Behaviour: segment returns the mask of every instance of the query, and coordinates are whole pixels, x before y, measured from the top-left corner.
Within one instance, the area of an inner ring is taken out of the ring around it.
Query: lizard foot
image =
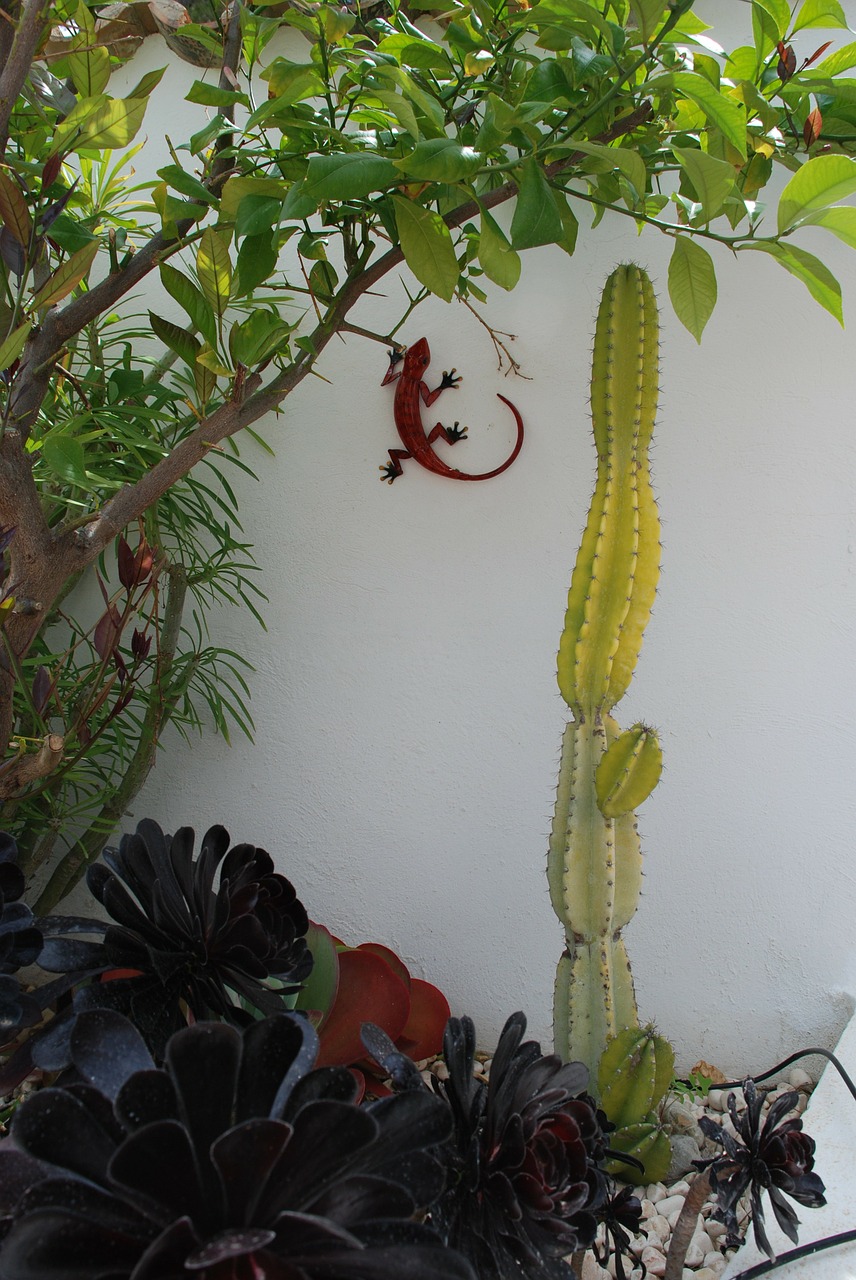
[[[397,468],[394,463],[390,462],[379,467],[381,473],[380,478],[383,482],[385,480],[391,485],[397,477],[403,474],[400,468]]]
[[[454,367],[449,371],[444,371],[442,377],[439,390],[452,388],[455,390],[462,379],[462,375],[457,375]]]
[[[467,437],[468,427],[459,427],[459,422],[455,421],[452,427],[446,429],[446,436],[449,443],[455,443]]]

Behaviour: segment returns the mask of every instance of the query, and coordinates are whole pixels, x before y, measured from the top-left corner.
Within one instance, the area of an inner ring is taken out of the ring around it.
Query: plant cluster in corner
[[[247,465],[228,451],[315,372],[337,334],[393,342],[414,309],[429,295],[468,306],[503,352],[501,339],[479,312],[492,288],[514,289],[526,255],[549,244],[565,255],[572,292],[576,252],[608,212],[671,242],[668,293],[680,321],[699,339],[717,300],[715,254],[766,255],[806,285],[814,300],[841,320],[841,286],[814,250],[813,227],[856,245],[856,210],[840,203],[855,191],[849,49],[818,44],[814,27],[848,28],[840,0],[753,3],[751,42],[722,49],[689,0],[547,0],[510,6],[503,0],[451,0],[442,26],[401,5],[228,5],[221,24],[185,23],[175,46],[220,72],[187,85],[180,130],[146,145],[163,149],[155,180],[139,182],[128,165],[151,98],[162,94],[160,66],[118,91],[111,75],[139,41],[141,5],[128,5],[106,22],[87,1],[8,0],[0,28],[0,538],[9,554],[0,594],[0,817],[28,854],[26,873],[52,872],[38,911],[54,910],[125,814],[151,768],[166,723],[193,730],[206,709],[220,732],[251,731],[244,658],[207,640],[206,609],[213,598],[254,614],[259,593],[227,469]],[[139,617],[126,617],[125,586],[105,585],[104,614],[90,619],[72,588],[107,565],[144,541],[154,558]],[[388,331],[375,333],[360,305],[404,265],[416,283],[393,299]],[[172,22],[200,16],[195,2],[170,8]],[[136,315],[134,297],[145,288],[157,309]],[[172,319],[152,296],[157,288],[169,295]],[[293,38],[284,57],[272,42],[281,34]]]

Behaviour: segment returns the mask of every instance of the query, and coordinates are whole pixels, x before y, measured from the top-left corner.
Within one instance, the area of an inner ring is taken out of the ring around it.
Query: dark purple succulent
[[[449,1019],[444,1042],[444,1057],[449,1075],[434,1088],[446,1101],[453,1116],[454,1134],[444,1153],[449,1172],[447,1189],[432,1208],[430,1217],[447,1241],[471,1259],[482,1280],[571,1280],[574,1274],[566,1258],[574,1251],[592,1246],[608,1184],[596,1161],[605,1144],[593,1104],[581,1095],[587,1084],[587,1069],[580,1063],[563,1064],[557,1055],[544,1056],[536,1041],[521,1042],[527,1021],[521,1012],[509,1017],[493,1057],[488,1084],[474,1077],[475,1033],[471,1019]],[[415,1092],[422,1080],[375,1028],[364,1035],[366,1047],[390,1073],[395,1088]]]
[[[0,1263],[3,1280],[188,1280],[429,1280],[476,1280],[470,1265],[414,1217],[442,1188],[442,1169],[428,1151],[449,1137],[449,1109],[426,1093],[387,1098],[364,1108],[354,1105],[355,1082],[346,1068],[313,1069],[318,1039],[307,1020],[285,1013],[253,1023],[242,1032],[223,1023],[200,1023],[176,1033],[168,1043],[163,1069],[158,1069],[132,1023],[112,1010],[92,1010],[77,1018],[72,1037],[72,1060],[82,1082],[40,1090],[22,1103],[0,1148],[0,1208],[5,1228]]]
[[[31,996],[22,991],[16,975],[19,969],[34,962],[42,949],[43,936],[35,925],[30,908],[18,900],[25,890],[25,878],[17,864],[18,848],[14,839],[8,832],[0,831],[0,1044],[7,1044],[22,1028],[33,1025],[39,1020],[41,1014],[38,1002]]]
[[[786,1117],[794,1110],[799,1095],[795,1092],[786,1093],[773,1102],[762,1126],[760,1122],[763,1101],[751,1077],[742,1086],[747,1105],[741,1115],[737,1113],[735,1094],[729,1095],[728,1106],[736,1137],[708,1117],[702,1117],[699,1122],[705,1135],[723,1147],[724,1154],[712,1160],[697,1163],[699,1168],[707,1168],[719,1204],[715,1214],[726,1226],[732,1239],[739,1239],[736,1210],[738,1201],[749,1193],[755,1242],[772,1260],[775,1256],[764,1228],[763,1191],[768,1191],[776,1220],[784,1233],[797,1244],[799,1220],[786,1195],[807,1207],[822,1207],[825,1203],[825,1187],[819,1176],[813,1172],[815,1143],[802,1129],[802,1119],[796,1116]]]
[[[641,1231],[642,1203],[630,1187],[626,1186],[609,1194],[597,1211],[598,1222],[602,1226],[604,1239],[602,1245],[594,1244],[593,1251],[596,1259],[603,1267],[607,1267],[610,1257],[614,1254],[616,1280],[625,1280],[624,1259],[630,1256],[633,1237],[638,1237]],[[644,1274],[648,1270],[640,1263]],[[635,1258],[631,1265],[638,1265]]]
[[[194,831],[187,826],[168,837],[154,821],[143,820],[133,835],[123,836],[119,849],[105,849],[102,863],[91,866],[86,878],[91,892],[116,923],[74,920],[45,921],[45,927],[54,935],[82,932],[103,936],[103,943],[52,936],[40,962],[53,972],[77,969],[91,978],[97,972],[102,978],[77,993],[76,1007],[111,1007],[129,1015],[159,1057],[170,1035],[190,1019],[221,1017],[241,1026],[252,1018],[249,1007],[267,1016],[284,1010],[283,997],[295,992],[311,970],[312,957],[304,939],[309,919],[290,882],[275,870],[269,853],[248,843],[229,848],[229,835],[221,825],[207,830],[198,857],[193,857]]]

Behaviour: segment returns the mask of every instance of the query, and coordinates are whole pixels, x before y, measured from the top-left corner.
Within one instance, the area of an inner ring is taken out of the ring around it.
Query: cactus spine
[[[635,994],[621,931],[636,910],[641,883],[641,854],[633,808],[645,799],[659,778],[662,757],[655,733],[639,724],[623,734],[610,713],[630,684],[656,591],[660,560],[659,519],[650,479],[648,458],[658,394],[658,313],[650,280],[638,266],[620,266],[607,281],[598,313],[593,351],[591,413],[598,460],[596,485],[573,575],[558,659],[558,686],[574,717],[564,733],[556,807],[547,862],[552,904],[565,928],[567,944],[557,970],[554,1013],[555,1048],[563,1057],[585,1061],[593,1080],[607,1040],[623,1028],[637,1025]]]

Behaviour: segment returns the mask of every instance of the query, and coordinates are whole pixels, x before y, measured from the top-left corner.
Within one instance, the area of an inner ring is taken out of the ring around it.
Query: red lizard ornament
[[[517,408],[502,395],[497,395],[511,410],[517,422],[517,440],[511,453],[504,463],[487,473],[471,474],[450,467],[436,454],[431,446],[438,438],[443,438],[451,445],[466,437],[467,429],[456,423],[449,429],[438,422],[429,433],[423,426],[420,409],[420,398],[426,407],[430,407],[444,389],[457,387],[460,377],[454,371],[444,372],[441,383],[431,391],[422,377],[430,362],[430,350],[426,338],[421,338],[407,349],[403,356],[399,351],[390,352],[390,365],[381,385],[396,382],[393,417],[405,449],[389,449],[390,462],[381,466],[381,479],[391,483],[403,473],[402,461],[412,458],[429,471],[456,480],[476,481],[489,479],[505,471],[515,461],[523,442],[524,426]],[[403,358],[403,367],[396,372],[396,367]]]

